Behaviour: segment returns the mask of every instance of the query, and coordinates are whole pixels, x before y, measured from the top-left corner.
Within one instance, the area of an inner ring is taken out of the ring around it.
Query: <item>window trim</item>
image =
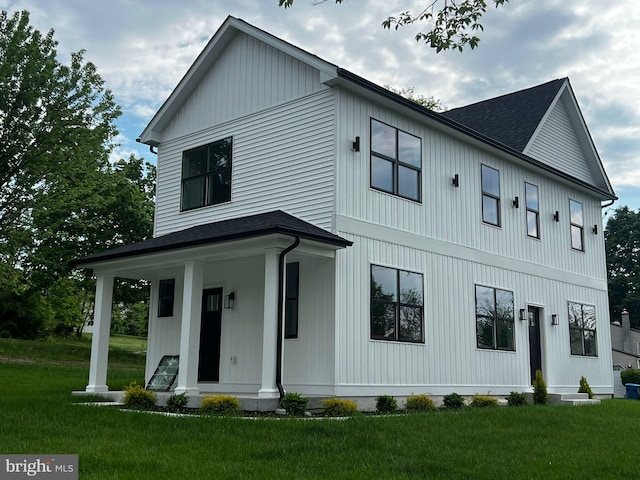
[[[397,342],[413,344],[425,344],[424,299],[424,276],[422,272],[412,271],[371,263],[370,266],[370,301],[369,305],[370,309],[369,319],[370,329],[370,339],[392,342]],[[372,290],[373,284],[373,269],[377,267],[395,271],[396,279],[396,293],[395,291],[396,300],[390,301],[374,299]],[[373,303],[394,305],[394,317],[395,322],[394,329],[394,338],[374,335],[373,328]],[[420,312],[420,340],[409,340],[400,338],[400,311],[401,307],[419,308]],[[401,302],[400,279],[400,275],[402,272],[420,275],[422,289],[421,294],[422,303],[420,305]]]
[[[515,293],[511,290],[479,284],[474,284],[474,291],[475,312],[476,334],[476,347],[481,350],[489,351],[512,352],[516,352],[516,339],[515,306]],[[492,328],[492,347],[481,346],[478,341],[478,287],[493,290],[493,316],[494,320]],[[511,329],[512,337],[511,341],[513,348],[500,348],[498,345],[498,320],[496,311],[497,309],[497,291],[507,292],[511,294],[512,300],[512,306]]]
[[[423,161],[422,142],[422,138],[418,136],[376,119],[370,116],[370,160],[369,164],[370,174],[370,188],[408,200],[413,201],[418,203],[422,203],[423,186],[422,175]],[[388,155],[375,151],[373,147],[373,122],[379,123],[395,130],[395,158],[389,157]],[[400,161],[400,154],[399,137],[400,132],[419,140],[420,144],[420,168],[408,163]],[[392,163],[392,191],[390,191],[373,185],[373,156]],[[418,183],[417,187],[417,198],[413,198],[399,192],[399,177],[400,167],[402,167],[417,172]]]
[[[485,164],[481,164],[481,189],[482,195],[481,199],[482,221],[485,224],[496,227],[501,228],[502,224],[501,219],[502,208],[501,207],[501,199],[500,176],[500,170]],[[497,196],[492,193],[485,191],[484,186],[484,172],[485,168],[494,171],[498,173],[498,194]],[[485,219],[485,215],[484,202],[485,197],[489,198],[496,201],[497,215],[497,223],[494,223]]]
[[[537,239],[537,240],[541,239],[540,224],[540,204],[539,187],[536,185],[525,181],[525,205],[526,209],[525,216],[525,222],[527,234],[527,238]],[[530,207],[528,202],[527,189],[528,186],[535,188],[536,194],[536,201],[538,205],[537,209]],[[531,235],[529,232],[529,224],[528,220],[529,212],[533,213],[535,215],[536,223],[536,229],[537,235]]]
[[[299,334],[299,283],[300,273],[299,262],[291,262],[286,264],[285,299],[284,309],[285,311],[285,326],[284,331],[285,335],[285,339],[297,339]],[[289,276],[292,274],[289,269],[295,269],[295,273],[296,277],[295,282],[295,291],[291,292],[289,289]],[[295,315],[290,317],[289,313],[290,310],[287,307],[288,301],[295,302]],[[294,327],[295,334],[288,334],[290,324]]]
[[[584,220],[584,204],[576,200],[569,198],[569,207],[570,229],[570,241],[572,250],[581,252],[585,252]],[[573,222],[572,207],[573,203],[580,205],[581,224],[575,223]],[[578,228],[580,232],[580,248],[574,247],[573,240],[573,228]]]
[[[175,289],[175,277],[170,279],[160,279],[158,285],[158,305],[157,314],[158,318],[174,317]],[[163,292],[163,283],[168,289],[170,285],[170,292],[168,291]],[[171,303],[164,303],[169,302]]]
[[[572,356],[598,358],[597,327],[596,305],[594,305],[575,301],[568,301],[567,304],[568,323],[569,331],[570,353]],[[594,328],[586,328],[584,324],[584,307],[589,307],[593,308],[594,314]],[[581,345],[581,353],[574,353],[572,350],[571,335],[572,331],[580,331]],[[571,304],[580,306],[580,310],[581,316],[580,321],[581,325],[577,327],[572,325],[570,320],[572,308],[571,308]],[[584,337],[585,332],[593,332],[594,342],[594,353],[590,354],[586,353]]]

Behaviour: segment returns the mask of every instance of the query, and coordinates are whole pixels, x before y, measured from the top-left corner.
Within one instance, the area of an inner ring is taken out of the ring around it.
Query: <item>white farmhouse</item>
[[[586,377],[596,395],[613,394],[606,270],[600,207],[616,199],[566,77],[439,115],[238,19],[229,16],[139,137],[157,153],[157,201],[154,238],[78,260],[76,265],[93,269],[97,279],[93,345],[87,392],[105,393],[113,278],[146,279],[152,283],[146,377],[148,383],[191,395],[220,392],[255,400],[255,409],[272,409],[284,391],[365,399],[384,394],[393,396],[530,392],[534,371],[541,368],[550,393],[576,392],[581,375]],[[152,376],[160,363],[179,366],[176,377]]]

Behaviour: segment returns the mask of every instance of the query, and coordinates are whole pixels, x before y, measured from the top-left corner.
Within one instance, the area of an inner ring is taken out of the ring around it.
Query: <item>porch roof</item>
[[[274,234],[285,234],[336,246],[340,248],[351,246],[352,242],[280,210],[220,221],[197,226],[131,244],[118,247],[72,261],[71,265],[76,266],[158,252],[248,238]]]

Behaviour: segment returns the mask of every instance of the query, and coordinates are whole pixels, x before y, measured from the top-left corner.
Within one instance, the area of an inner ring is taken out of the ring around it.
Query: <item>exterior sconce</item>
[[[559,211],[556,211],[553,216],[553,220],[556,222],[559,222]]]
[[[527,320],[527,313],[526,309],[520,309],[519,312],[519,320],[523,321]]]
[[[224,299],[224,308],[227,309],[233,309],[235,306],[235,292],[231,292],[225,296]]]
[[[558,326],[559,324],[559,318],[558,314],[552,314],[551,317],[551,324],[554,326]]]
[[[453,187],[458,188],[459,186],[459,174],[455,174],[453,178],[452,176],[452,180],[451,182]]]
[[[517,196],[513,199],[512,204],[512,206],[517,209],[518,207],[519,209],[519,197]]]
[[[360,150],[360,137],[358,136],[356,136],[354,141],[352,143],[352,151],[357,152],[361,151]]]
[[[593,234],[596,235],[598,234],[598,225],[596,224],[595,223],[592,229]]]

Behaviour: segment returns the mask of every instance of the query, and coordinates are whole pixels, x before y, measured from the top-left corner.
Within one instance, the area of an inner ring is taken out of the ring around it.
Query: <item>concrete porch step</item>
[[[589,399],[588,394],[584,393],[570,393],[568,394],[561,394],[559,399],[559,403],[564,405],[581,406],[586,405],[601,404],[600,400],[596,398]]]

